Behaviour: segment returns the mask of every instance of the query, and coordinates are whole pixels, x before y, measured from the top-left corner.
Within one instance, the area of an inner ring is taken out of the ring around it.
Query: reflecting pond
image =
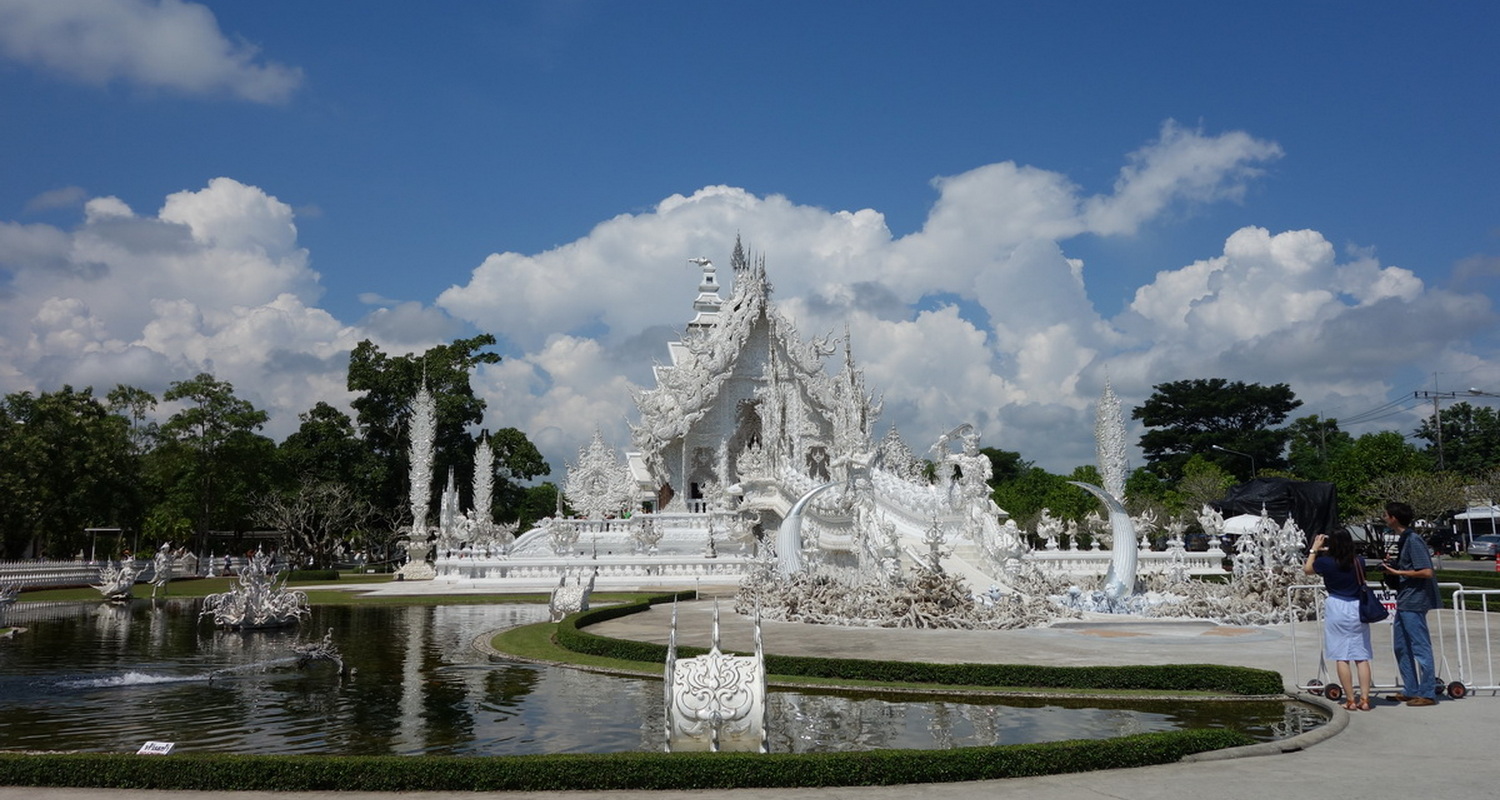
[[[661,682],[604,675],[490,658],[472,644],[497,629],[547,619],[547,608],[535,605],[317,606],[299,629],[242,633],[217,630],[197,617],[201,600],[137,601],[126,608],[96,603],[13,605],[7,621],[30,630],[0,644],[0,750],[135,752],[147,740],[175,742],[176,750],[269,754],[385,754],[494,755],[662,750],[665,740]],[[946,696],[773,691],[768,699],[772,751],[795,752],[905,748],[926,749],[1116,736],[1189,727],[1234,727],[1263,740],[1291,736],[1326,721],[1316,710],[1298,703],[1277,701],[1201,702],[1082,701]],[[330,663],[315,663],[300,671],[291,663],[292,645],[321,638],[328,629],[353,674],[343,678]]]

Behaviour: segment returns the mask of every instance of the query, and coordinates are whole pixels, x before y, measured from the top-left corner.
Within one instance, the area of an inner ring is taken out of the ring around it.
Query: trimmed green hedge
[[[899,750],[811,754],[706,753],[635,753],[489,757],[419,757],[247,756],[195,754],[148,756],[113,754],[0,754],[0,785],[219,791],[486,791],[663,790],[880,785],[981,780],[1136,767],[1177,761],[1189,754],[1253,743],[1244,733],[1220,729],[1198,729],[1104,739],[929,751]]]
[[[1282,677],[1275,671],[1211,664],[1070,667],[1064,666],[960,663],[944,664],[777,655],[765,655],[767,674],[897,683],[926,683],[950,685],[1092,690],[1151,690],[1175,692],[1194,690],[1237,695],[1272,695],[1284,693]],[[651,605],[668,602],[681,595],[667,595],[570,615],[557,625],[556,642],[567,649],[596,656],[658,664],[666,662],[665,645],[599,636],[581,629],[589,625],[643,611]],[[691,657],[708,652],[700,647],[678,647],[679,657]]]

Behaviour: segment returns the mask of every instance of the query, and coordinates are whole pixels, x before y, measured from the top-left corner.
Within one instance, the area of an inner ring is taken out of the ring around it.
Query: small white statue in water
[[[165,596],[167,584],[171,581],[173,569],[173,561],[170,547],[170,543],[163,543],[158,550],[154,558],[153,564],[154,570],[152,578],[152,599],[155,599],[159,589]]]
[[[108,602],[118,603],[127,602],[133,598],[133,585],[139,572],[133,560],[127,558],[115,565],[107,564],[100,569],[100,584],[94,586]]]
[[[201,616],[211,616],[220,627],[242,630],[281,627],[295,624],[310,613],[307,595],[301,591],[287,589],[284,581],[278,586],[269,573],[269,557],[258,549],[239,573],[237,584],[229,592],[207,595]]]

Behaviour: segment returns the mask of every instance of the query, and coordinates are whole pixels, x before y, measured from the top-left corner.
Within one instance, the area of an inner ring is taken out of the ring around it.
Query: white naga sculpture
[[[569,614],[588,610],[591,594],[594,588],[597,572],[597,568],[589,577],[587,583],[576,577],[573,585],[568,585],[566,573],[560,578],[558,586],[554,588],[549,601],[549,609],[552,623],[560,621]]]
[[[21,586],[18,582],[14,584],[0,584],[0,626],[3,626],[7,610],[11,604],[15,602],[19,595]]]
[[[802,532],[803,515],[808,504],[819,494],[841,484],[838,482],[826,482],[804,493],[792,507],[779,528],[776,543],[776,568],[780,575],[787,576],[800,571],[803,567],[802,554],[803,543]]]
[[[1117,603],[1128,599],[1136,590],[1139,549],[1135,523],[1123,504],[1125,477],[1128,471],[1125,450],[1124,427],[1120,404],[1107,380],[1096,414],[1095,436],[1099,467],[1105,486],[1101,487],[1085,482],[1069,481],[1096,496],[1108,510],[1112,552],[1110,565],[1105,575],[1103,591],[1109,601]]]
[[[133,560],[119,562],[119,565],[106,565],[100,569],[100,584],[94,586],[107,601],[118,603],[127,602],[133,598],[133,586],[139,571]]]
[[[1139,552],[1134,523],[1121,501],[1100,487],[1084,482],[1068,481],[1092,493],[1105,504],[1109,512],[1109,519],[1113,537],[1111,562],[1105,577],[1104,592],[1109,599],[1118,601],[1129,597],[1135,590]]]
[[[710,651],[705,655],[678,660],[676,646],[677,610],[675,603],[664,673],[665,717],[667,733],[667,751],[743,751],[768,752],[766,680],[760,620],[758,613],[754,619],[754,656],[725,655],[719,649],[719,614],[715,604]]]

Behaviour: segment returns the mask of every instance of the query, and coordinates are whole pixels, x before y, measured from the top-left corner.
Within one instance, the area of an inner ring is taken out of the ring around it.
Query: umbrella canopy
[[[1240,535],[1253,533],[1261,523],[1263,517],[1258,514],[1242,514],[1224,519],[1223,533],[1228,534]],[[1266,519],[1275,526],[1275,520],[1268,517]]]
[[[1455,515],[1453,519],[1460,520],[1495,519],[1500,517],[1500,507],[1492,505],[1486,506],[1473,506],[1468,508],[1465,512]]]

